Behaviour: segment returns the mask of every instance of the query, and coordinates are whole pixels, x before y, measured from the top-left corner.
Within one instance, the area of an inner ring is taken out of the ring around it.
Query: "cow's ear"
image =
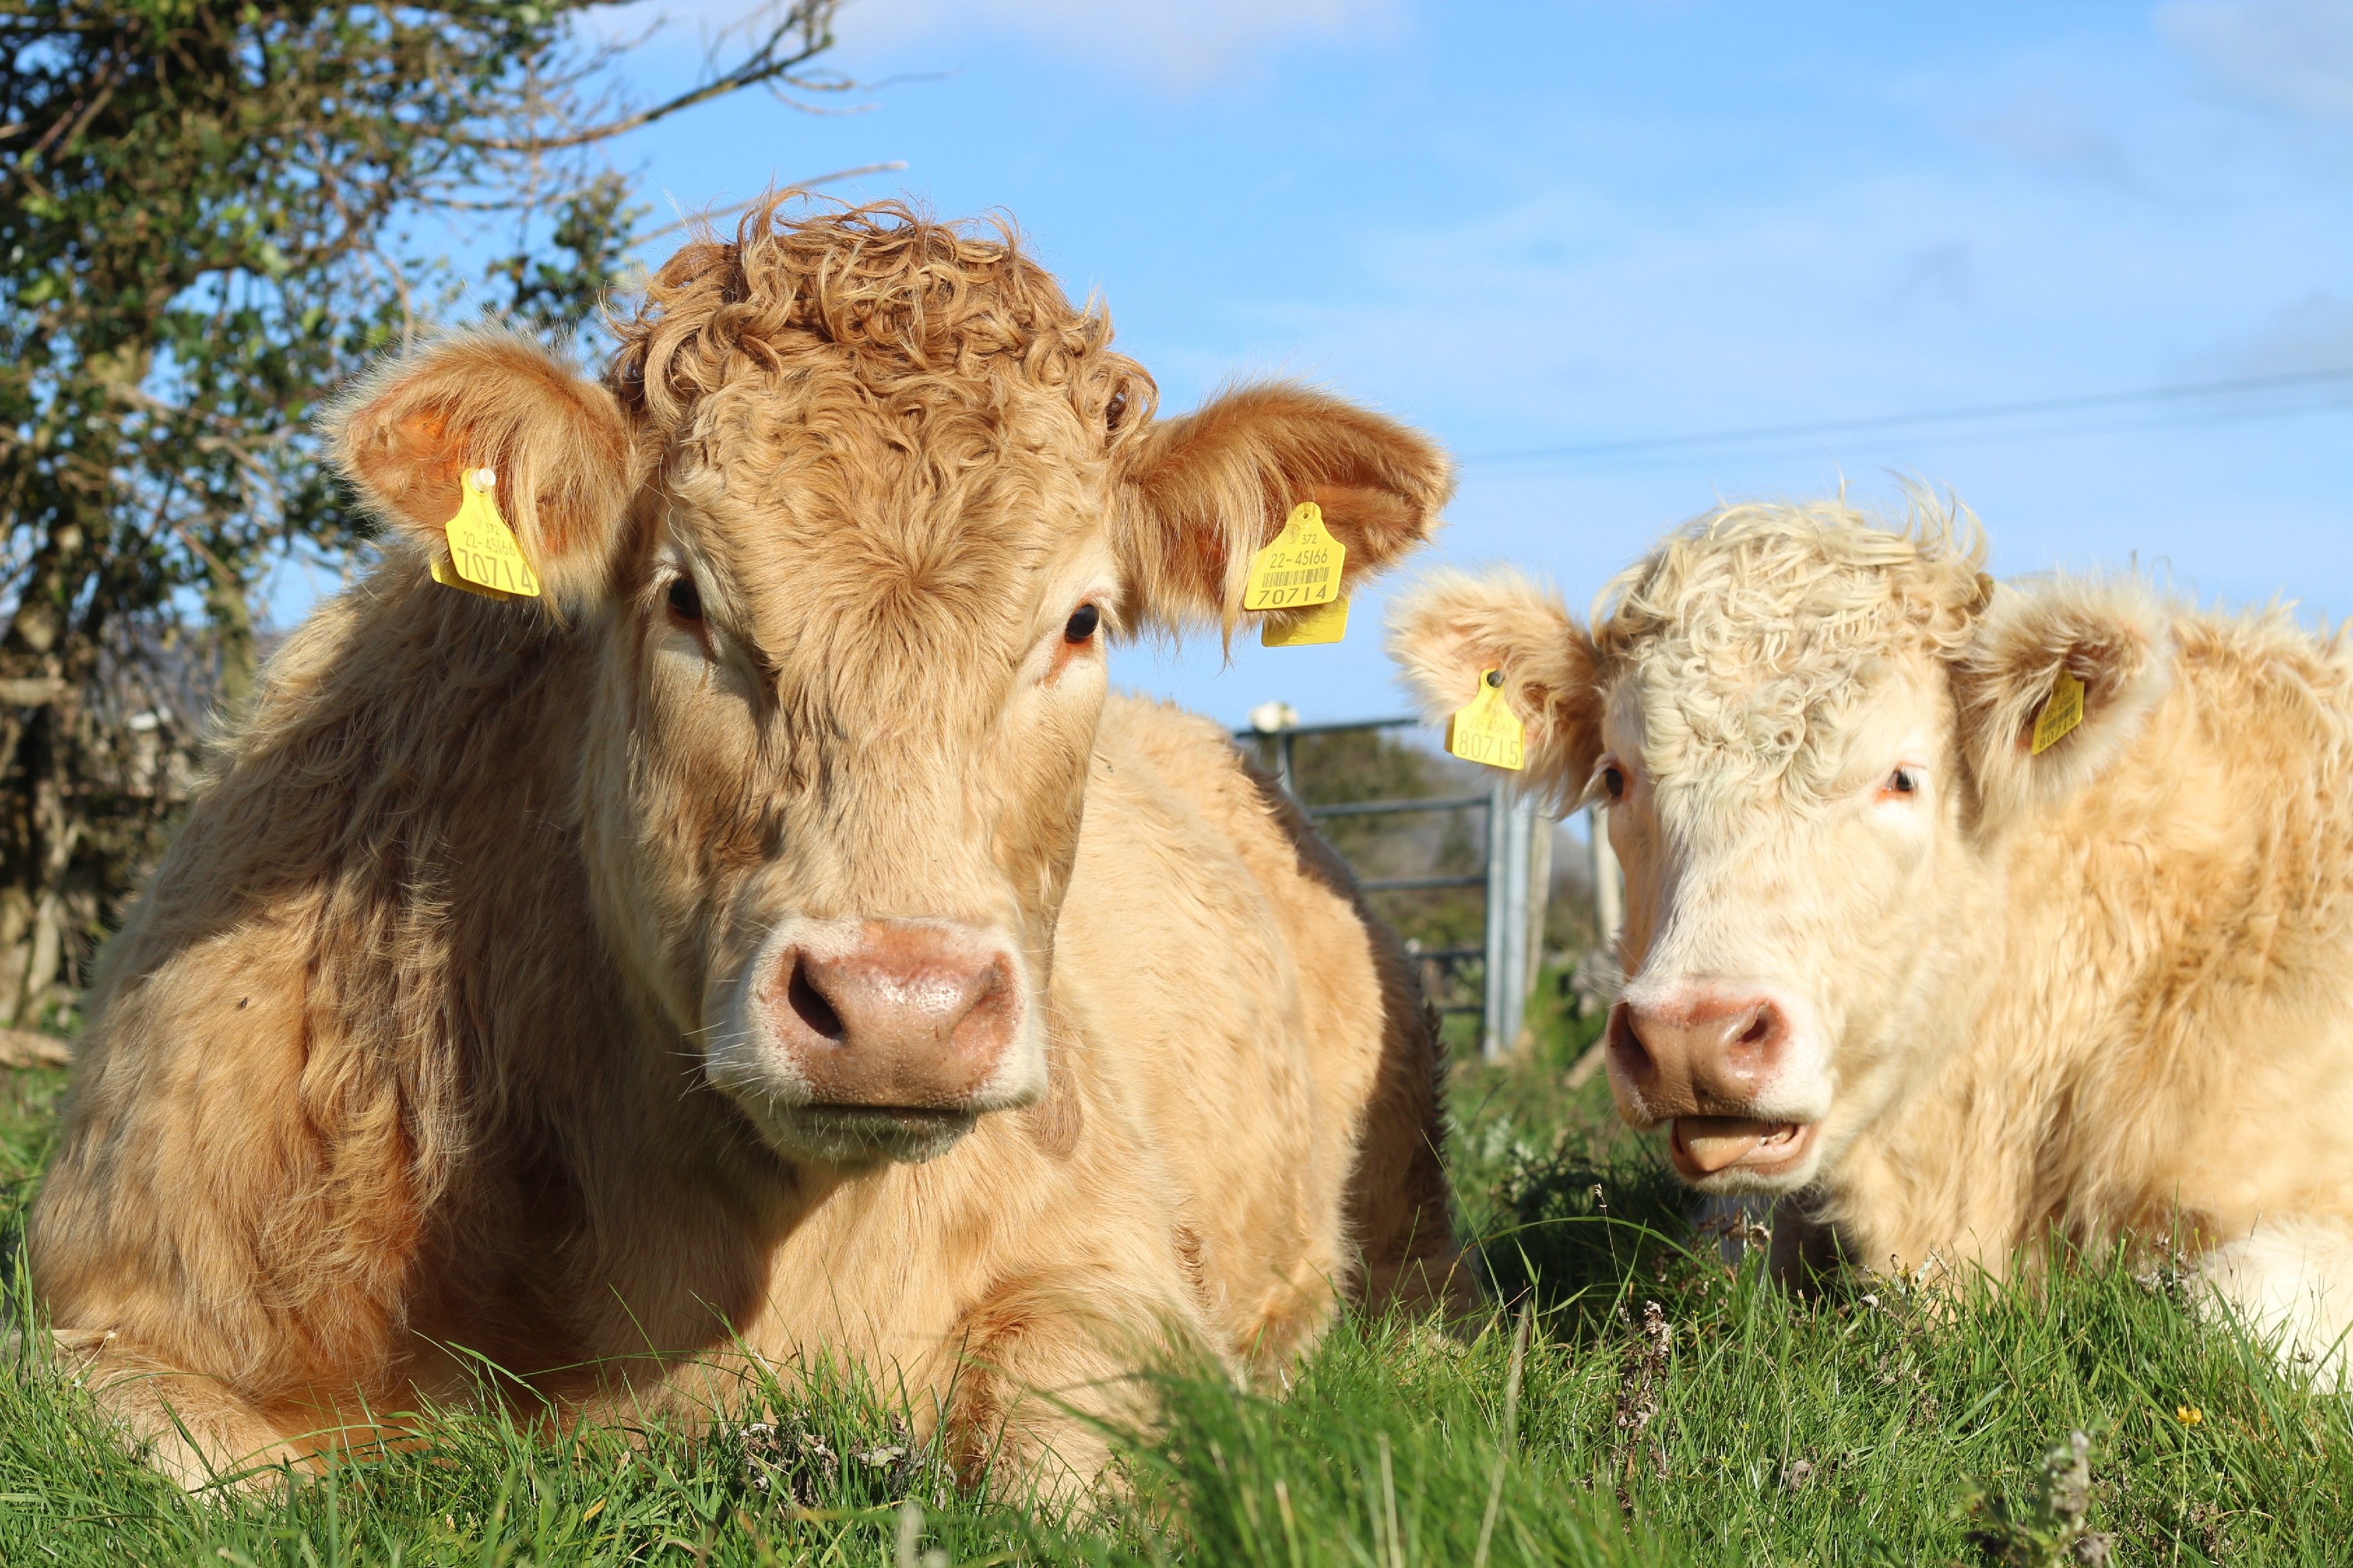
[[[2022,810],[2060,802],[2097,779],[2129,746],[2172,683],[2171,612],[2147,584],[2134,578],[2105,580],[2056,579],[2025,590],[1997,589],[1954,667],[1953,679],[1962,747],[1989,823],[2002,821]],[[2075,709],[2074,683],[2080,683],[2080,718],[2068,722]],[[2045,744],[2037,752],[2038,729]]]
[[[480,328],[442,338],[379,367],[337,400],[322,422],[332,460],[353,485],[368,508],[396,531],[446,560],[446,526],[459,510],[462,471],[492,469],[497,507],[546,593],[561,606],[582,606],[607,597],[634,479],[631,427],[612,395],[533,341],[505,331]]]
[[[1240,618],[1251,558],[1278,534],[1297,502],[1317,502],[1327,530],[1345,549],[1343,587],[1356,586],[1429,540],[1452,489],[1451,464],[1435,442],[1386,417],[1294,384],[1266,384],[1229,391],[1188,416],[1154,422],[1127,443],[1120,459],[1115,541],[1128,583],[1128,624],[1170,630],[1215,624],[1230,636]]]
[[[1497,669],[1504,675],[1502,696],[1524,722],[1526,765],[1519,785],[1563,812],[1580,804],[1603,748],[1600,662],[1595,644],[1557,597],[1514,571],[1502,570],[1480,578],[1451,571],[1431,574],[1409,588],[1392,604],[1388,616],[1388,646],[1423,711],[1440,722],[1476,697],[1483,670]]]

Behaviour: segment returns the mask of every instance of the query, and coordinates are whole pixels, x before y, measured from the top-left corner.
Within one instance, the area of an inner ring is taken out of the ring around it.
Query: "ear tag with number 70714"
[[[1505,700],[1501,689],[1504,679],[1499,668],[1482,670],[1477,693],[1468,705],[1455,712],[1450,721],[1446,739],[1446,751],[1459,758],[1513,771],[1523,770],[1525,762],[1523,723]]]
[[[1350,600],[1345,595],[1289,618],[1281,626],[1271,617],[1262,622],[1261,647],[1284,647],[1336,643],[1344,639],[1347,625]]]
[[[541,589],[513,535],[500,514],[494,498],[495,472],[488,468],[465,470],[461,476],[462,497],[459,510],[445,526],[448,562],[436,556],[429,566],[436,583],[500,600],[538,596]]]
[[[1242,604],[1245,611],[1302,609],[1338,599],[1346,549],[1324,529],[1319,504],[1308,501],[1295,504],[1279,535],[1252,557]]]

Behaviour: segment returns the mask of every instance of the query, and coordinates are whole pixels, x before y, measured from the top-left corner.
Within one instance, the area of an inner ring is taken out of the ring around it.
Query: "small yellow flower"
[[[2202,1409],[2195,1406],[2177,1405],[2176,1413],[2179,1422],[2187,1426],[2195,1426],[2202,1424],[2203,1416]]]

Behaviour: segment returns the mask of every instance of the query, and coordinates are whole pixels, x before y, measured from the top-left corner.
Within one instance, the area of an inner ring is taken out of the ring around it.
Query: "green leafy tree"
[[[32,1021],[68,996],[82,955],[154,851],[189,776],[203,713],[249,692],[257,661],[251,595],[265,566],[286,557],[337,562],[360,542],[363,522],[317,463],[307,424],[320,399],[378,353],[450,310],[488,303],[554,334],[586,325],[621,271],[636,219],[626,182],[598,161],[615,136],[753,86],[787,94],[838,91],[850,84],[810,67],[829,46],[837,0],[784,0],[714,40],[707,70],[690,90],[640,108],[623,99],[615,68],[627,45],[596,42],[596,7],[578,0],[436,0],[392,5],[148,0],[0,0],[0,1023]],[[404,236],[437,225],[516,237],[472,287]]]

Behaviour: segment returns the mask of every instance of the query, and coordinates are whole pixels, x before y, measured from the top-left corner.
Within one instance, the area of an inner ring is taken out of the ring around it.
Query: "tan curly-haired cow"
[[[614,1415],[708,1409],[747,1363],[853,1362],[939,1421],[967,1474],[997,1456],[1031,1478],[1090,1474],[1103,1447],[1079,1413],[1140,1415],[1119,1376],[1155,1349],[1188,1345],[1243,1373],[1271,1371],[1317,1340],[1342,1298],[1422,1305],[1460,1290],[1441,1172],[1435,1042],[1409,969],[1298,812],[1207,721],[1106,692],[1106,641],[1198,623],[1236,625],[1247,563],[1298,501],[1318,501],[1356,578],[1423,542],[1451,486],[1440,450],[1398,425],[1296,384],[1244,387],[1183,418],[1155,418],[1153,382],[1002,233],[974,234],[887,206],[791,218],[764,205],[729,243],[691,244],[659,271],[602,385],[499,331],[461,332],[391,363],[343,400],[330,426],[333,459],[387,526],[381,564],[295,634],[103,969],[57,1157],[28,1232],[36,1288],[103,1402],[184,1480],[397,1431],[400,1413],[478,1395],[482,1361],[522,1410]],[[483,468],[544,595],[501,603],[433,582],[465,473]]]
[[[1392,642],[1434,710],[1461,705],[1489,667],[1530,725],[1531,784],[1562,804],[1599,798],[1628,879],[1620,956],[1630,981],[1609,1022],[1608,1063],[1621,1115],[1636,1127],[1665,1127],[1675,1169],[1701,1192],[1793,1194],[1780,1250],[1807,1211],[1834,1224],[1849,1256],[1873,1267],[2047,1258],[2053,1243],[2187,1245],[2221,1301],[2327,1379],[2353,1312],[2353,646],[2301,630],[2284,612],[2232,616],[2170,603],[2137,576],[1995,584],[1951,517],[1929,510],[1898,531],[1831,503],[1725,509],[1673,534],[1600,595],[1589,636],[1553,598],[1515,576],[1437,578],[1398,607]]]

